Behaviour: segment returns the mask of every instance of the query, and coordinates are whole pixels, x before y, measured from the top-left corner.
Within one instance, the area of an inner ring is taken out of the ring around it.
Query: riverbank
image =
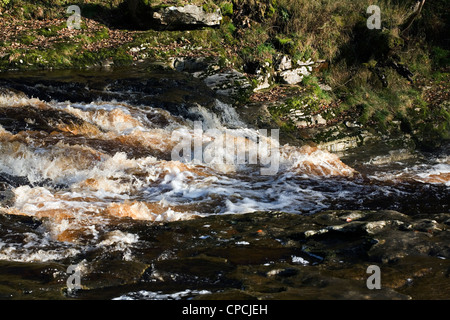
[[[261,1],[212,1],[207,4],[197,3],[205,13],[219,11],[220,19],[212,26],[177,25],[173,28],[152,25],[143,27],[139,22],[172,4],[169,0],[147,4],[143,1],[84,1],[79,4],[81,12],[80,29],[67,29],[67,20],[74,14],[66,12],[68,5],[65,1],[46,1],[34,2],[20,0],[2,5],[0,9],[0,70],[84,69],[121,67],[151,61],[155,62],[154,67],[170,68],[190,73],[207,81],[216,89],[227,95],[232,94],[237,107],[258,101],[257,112],[250,121],[257,125],[281,128],[284,135],[306,142],[322,145],[333,151],[344,151],[373,140],[398,141],[405,147],[432,150],[450,138],[449,83],[449,58],[448,41],[445,37],[445,11],[439,10],[445,3],[426,4],[422,12],[405,35],[399,34],[411,10],[407,5],[397,5],[387,1],[382,3],[383,21],[381,30],[369,30],[365,25],[368,16],[363,5],[358,2],[323,3],[316,5],[308,1],[293,2],[282,0],[273,2]],[[137,3],[133,10],[128,2]]]

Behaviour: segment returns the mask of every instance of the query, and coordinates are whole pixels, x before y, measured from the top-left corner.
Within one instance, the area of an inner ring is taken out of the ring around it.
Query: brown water
[[[4,230],[0,239],[0,256],[4,297],[27,298],[9,283],[19,276],[21,268],[38,279],[50,280],[32,284],[34,298],[63,298],[54,289],[64,287],[65,269],[69,264],[78,264],[91,283],[78,297],[105,298],[176,299],[202,295],[237,285],[231,282],[215,284],[200,278],[180,279],[174,287],[161,285],[151,289],[158,276],[141,273],[150,266],[165,260],[164,251],[150,254],[157,247],[161,250],[161,242],[167,241],[167,258],[175,255],[170,231],[153,242],[141,236],[150,225],[165,225],[169,222],[199,219],[203,217],[276,211],[308,215],[327,210],[370,210],[392,209],[411,215],[449,212],[450,161],[447,150],[434,154],[422,154],[400,150],[387,150],[379,146],[355,150],[342,158],[316,147],[278,144],[268,130],[268,136],[242,122],[237,111],[223,99],[193,80],[176,73],[146,73],[141,70],[123,72],[119,70],[107,73],[85,72],[66,72],[1,75],[0,86],[11,88],[0,91],[0,176],[5,200],[1,207]],[[198,138],[195,121],[201,121],[200,150],[204,153],[218,141],[233,141],[237,149],[243,146],[247,161],[239,162],[238,152],[213,153],[206,163],[193,156],[174,159],[173,150],[179,146],[180,140]],[[259,152],[262,143],[276,147],[279,156],[276,171],[268,175],[260,174],[267,164],[248,162],[251,151]],[[223,261],[207,258],[212,270],[205,267],[200,273],[228,267]],[[110,273],[108,277],[96,283],[92,278],[101,273]],[[283,258],[269,249],[264,254],[279,259]],[[184,257],[177,263],[188,264],[188,258]],[[174,269],[170,264],[159,268]],[[198,242],[208,239],[198,235]]]

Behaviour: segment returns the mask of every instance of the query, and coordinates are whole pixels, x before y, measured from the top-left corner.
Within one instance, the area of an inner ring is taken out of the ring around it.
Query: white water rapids
[[[18,261],[47,261],[75,255],[80,251],[71,244],[84,243],[101,246],[122,246],[126,260],[126,248],[139,241],[133,234],[113,233],[103,234],[104,226],[120,223],[124,219],[148,220],[158,222],[188,219],[211,214],[244,213],[259,211],[280,211],[304,214],[310,214],[341,204],[363,204],[363,198],[375,199],[384,194],[402,195],[406,192],[391,185],[367,185],[357,171],[345,164],[335,155],[316,147],[307,146],[299,147],[278,144],[270,135],[262,136],[260,131],[246,127],[232,107],[217,100],[215,108],[221,112],[215,113],[200,106],[189,111],[201,115],[203,119],[200,145],[202,153],[216,141],[233,140],[235,146],[245,146],[244,154],[258,153],[259,144],[266,139],[269,145],[277,146],[277,170],[269,175],[261,175],[261,164],[238,163],[234,152],[230,161],[220,161],[217,152],[208,163],[192,159],[174,160],[172,152],[180,142],[173,137],[195,138],[195,123],[154,107],[114,101],[98,101],[90,103],[50,102],[11,94],[0,96],[0,108],[9,112],[32,110],[47,116],[42,119],[51,130],[35,130],[38,119],[23,114],[24,122],[29,125],[29,130],[12,131],[0,126],[0,172],[12,177],[23,177],[28,183],[12,187],[14,202],[0,208],[6,214],[29,216],[46,221],[40,230],[41,238],[32,233],[25,244],[0,241],[0,259]],[[374,181],[412,181],[424,184],[449,186],[450,164],[448,157],[437,158],[432,164],[419,164],[394,171],[384,171],[382,162],[369,178]],[[216,129],[220,135],[208,136],[208,129]],[[54,243],[65,244],[55,249]]]

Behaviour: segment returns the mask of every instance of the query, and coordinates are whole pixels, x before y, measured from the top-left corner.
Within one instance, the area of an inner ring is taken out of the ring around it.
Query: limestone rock
[[[294,69],[288,70],[283,71],[279,73],[279,77],[281,82],[286,84],[290,84],[292,85],[300,83],[303,79],[303,77],[311,74],[305,66],[302,66],[302,67]]]
[[[271,84],[271,74],[269,73],[267,74],[262,74],[257,76],[256,80],[258,84],[254,89],[255,92],[261,90],[265,89],[270,88]]]
[[[275,68],[276,71],[283,71],[288,70],[292,68],[292,61],[290,57],[285,55],[282,56],[276,61]]]
[[[177,57],[172,59],[171,58],[171,62],[172,68],[178,71],[183,72],[195,73],[200,72],[206,72],[212,63],[209,61],[208,57],[200,57],[196,58],[184,57]]]
[[[318,114],[312,117],[313,124],[318,125],[326,125],[327,123],[327,121],[323,118],[321,114]]]
[[[178,57],[170,59],[169,65],[172,69],[190,74],[194,77],[203,80],[207,87],[219,94],[229,96],[251,89],[251,85],[247,77],[242,73],[234,69],[226,68],[221,67],[217,58],[205,56],[206,57]],[[270,86],[270,78],[264,79],[265,74],[258,75],[261,88],[267,85]]]
[[[220,94],[227,95],[232,95],[236,94],[240,90],[245,90],[249,88],[250,84],[248,80],[245,75],[236,70],[232,69],[233,70],[227,70],[210,75],[205,78],[204,81],[206,85],[215,91]]]
[[[158,21],[162,25],[173,27],[186,26],[196,26],[200,27],[205,26],[211,27],[220,25],[222,19],[222,15],[219,9],[211,13],[205,12],[202,7],[194,5],[187,5],[183,7],[177,7],[173,6],[160,9],[160,10],[153,13],[153,18]]]
[[[332,88],[328,85],[327,84],[319,83],[319,86],[321,90],[326,91],[332,91]]]

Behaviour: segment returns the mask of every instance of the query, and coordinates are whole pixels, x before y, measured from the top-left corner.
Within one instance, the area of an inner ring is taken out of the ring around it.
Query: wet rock
[[[171,65],[174,69],[180,72],[187,72],[191,73],[200,72],[206,72],[210,67],[210,66],[214,64],[214,59],[207,57],[177,57],[172,59]]]
[[[0,206],[5,207],[9,207],[13,205],[15,201],[15,195],[13,191],[12,190],[11,186],[3,182],[0,182]]]
[[[370,290],[365,287],[365,279],[361,278],[355,278],[355,272],[363,274],[365,268],[361,265],[359,269],[345,270],[347,272],[340,274],[334,271],[330,272],[309,267],[287,267],[268,271],[267,273],[262,272],[269,267],[263,266],[258,266],[253,268],[241,267],[234,273],[234,277],[244,279],[243,284],[246,292],[259,299],[273,299],[277,300],[294,299],[398,299],[406,300],[411,298],[409,296],[398,292],[388,287],[377,290]],[[280,275],[284,270],[289,270],[284,277]],[[278,268],[284,265],[277,265]],[[214,297],[214,293],[210,296]]]
[[[26,94],[18,90],[12,89],[13,88],[8,88],[0,87],[0,97],[8,99],[8,98],[21,99],[25,99],[27,98]]]
[[[418,154],[411,153],[409,150],[405,149],[401,149],[399,150],[395,150],[389,151],[389,155],[377,156],[369,161],[371,162],[369,163],[378,165],[392,163],[398,161],[404,161],[410,159],[416,158]]]
[[[330,152],[335,153],[343,152],[350,149],[357,147],[362,141],[361,137],[359,136],[350,136],[346,137],[329,141],[320,143],[320,148],[324,148],[322,149],[327,150]]]
[[[0,206],[5,207],[9,207],[14,205],[15,201],[15,194],[13,190],[15,188],[26,185],[31,185],[31,184],[27,177],[10,175],[4,172],[0,172]]]
[[[183,279],[188,282],[194,282],[216,283],[227,280],[223,276],[230,271],[234,270],[234,266],[225,259],[217,257],[209,256],[204,254],[194,257],[180,258],[175,260],[169,259],[155,262],[152,267],[146,270],[144,275],[144,279],[149,279],[156,278],[163,281],[172,281],[176,278]]]
[[[114,100],[125,101],[130,104],[145,105],[166,110],[176,116],[180,116],[193,120],[197,120],[187,110],[191,107],[199,104],[207,108],[215,103],[216,93],[206,86],[202,78],[197,79],[186,73],[168,69],[162,70],[147,69],[136,67],[128,67],[125,72],[119,69],[113,69],[106,71],[91,70],[82,77],[75,71],[48,71],[34,78],[24,77],[20,74],[4,77],[0,76],[0,87],[4,86],[9,93],[19,89],[26,99],[33,97],[49,102],[54,100],[63,102],[69,100],[73,103],[81,102],[88,103],[97,100],[110,101]],[[47,114],[40,115],[37,108],[28,110],[30,106],[22,106],[27,109],[2,111],[7,113],[4,118],[0,115],[0,124],[4,123],[15,132],[22,130],[42,130],[47,130],[48,126],[44,116],[50,119],[63,117],[63,113],[48,114],[51,110],[46,110]],[[232,89],[238,91],[239,85],[245,85],[245,82],[226,83],[228,72],[219,86]],[[23,116],[25,111],[31,115],[27,118],[34,121],[34,123],[27,123]],[[18,119],[16,124],[7,119],[8,114],[13,119]],[[15,101],[21,97],[14,96]],[[210,58],[203,59],[209,62]]]
[[[230,70],[226,70],[207,76],[204,80],[205,84],[210,88],[219,94],[227,96],[234,95],[238,94],[241,91],[250,89],[251,86],[248,79],[245,76],[245,75],[236,70],[232,69]]]
[[[22,107],[13,107],[9,108],[5,107],[0,109],[0,124],[5,129],[14,134],[16,134],[21,131],[25,131],[29,130],[36,131],[42,131],[51,132],[57,129],[58,125],[73,126],[71,125],[80,126],[86,122],[64,111],[59,111],[31,106],[24,106]]]
[[[434,299],[445,296],[445,286],[450,268],[450,241],[447,222],[450,218],[448,213],[430,215],[412,216],[389,210],[370,211],[352,210],[330,210],[311,215],[302,215],[277,212],[260,212],[230,215],[216,215],[184,221],[157,224],[144,221],[133,221],[117,224],[116,229],[125,234],[133,234],[140,240],[127,248],[132,261],[123,261],[124,253],[109,246],[100,247],[77,256],[77,261],[83,261],[86,271],[82,279],[83,289],[74,297],[85,298],[103,297],[107,299],[142,290],[165,293],[180,292],[188,287],[212,292],[200,295],[199,299],[243,298],[248,299],[408,299],[422,297]],[[39,232],[39,226],[31,224],[33,219],[26,217],[0,215],[2,239],[8,239],[9,229],[15,236],[9,240],[15,243],[25,241],[27,233]],[[375,264],[381,268],[381,290],[369,290],[366,285],[368,266]],[[64,265],[74,263],[68,258]]]
[[[99,260],[87,265],[83,268],[80,269],[82,290],[88,290],[94,293],[96,289],[101,289],[105,290],[105,288],[121,285],[133,284],[139,281],[144,273],[148,265],[143,263],[131,261],[124,261],[120,259],[113,260],[112,258],[105,260]],[[84,293],[78,293],[82,295]]]
[[[0,191],[5,191],[11,188],[14,188],[25,185],[30,185],[28,178],[21,176],[15,176],[8,174],[4,172],[0,172]]]
[[[13,240],[18,242],[23,241],[26,237],[25,233],[33,233],[38,232],[37,229],[42,225],[42,221],[38,220],[37,218],[25,216],[15,215],[9,215],[0,210],[0,234],[2,237],[2,239],[9,235],[8,240]]]
[[[271,277],[276,276],[285,277],[289,277],[297,275],[299,271],[297,269],[293,268],[286,268],[284,269],[275,269],[268,272],[267,271],[267,276]]]
[[[421,219],[412,223],[411,228],[416,231],[426,232],[430,233],[442,231],[442,227],[440,227],[438,222],[436,220],[426,219]]]
[[[61,286],[62,280],[61,276],[65,270],[64,266],[58,263],[51,262],[45,263],[28,263],[18,262],[0,261],[0,297],[3,299],[28,299],[32,298],[39,299],[61,299]]]

